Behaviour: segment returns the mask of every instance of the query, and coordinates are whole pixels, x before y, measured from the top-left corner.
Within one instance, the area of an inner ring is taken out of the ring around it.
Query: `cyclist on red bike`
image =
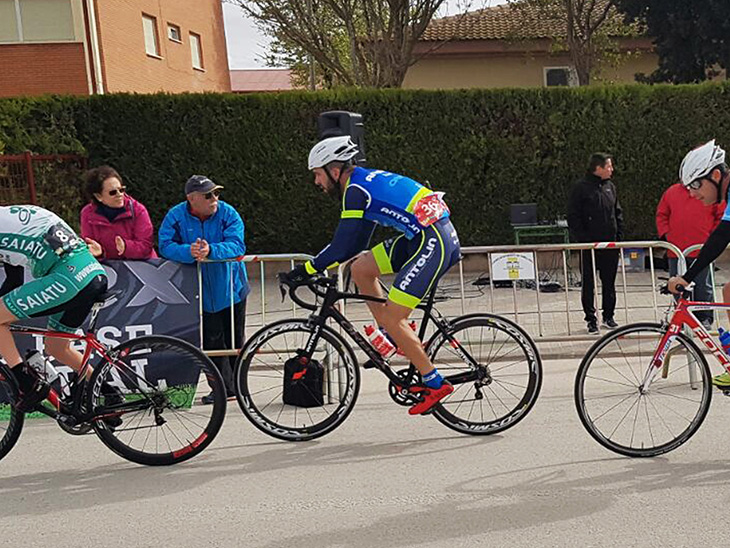
[[[725,162],[726,152],[712,140],[690,151],[682,161],[679,172],[681,182],[689,191],[692,197],[700,200],[706,205],[721,203],[723,197],[727,197],[730,184],[730,169]],[[730,200],[728,200],[728,206],[718,226],[710,235],[700,251],[699,255],[684,275],[670,278],[668,288],[673,293],[679,293],[677,286],[687,287],[700,272],[711,264],[730,244]],[[726,372],[713,378],[713,385],[722,388],[730,388],[730,373]],[[723,302],[730,302],[730,282],[723,287]],[[730,310],[727,315],[730,319]]]
[[[342,198],[342,215],[332,242],[312,260],[298,266],[286,275],[290,282],[299,283],[314,274],[351,259],[367,247],[376,224],[392,227],[402,234],[385,241],[358,257],[351,266],[352,276],[362,294],[384,298],[378,279],[383,274],[397,273],[385,303],[367,302],[368,306],[380,327],[385,329],[397,346],[418,369],[426,388],[423,400],[408,410],[410,414],[423,414],[453,391],[453,386],[443,378],[424,352],[421,342],[406,322],[413,310],[450,267],[460,260],[460,248],[457,233],[450,220],[449,210],[442,198],[443,193],[434,192],[408,177],[381,170],[368,169],[354,165],[358,149],[348,136],[326,138],[314,146],[309,155],[309,169],[314,172],[316,185],[328,194]]]
[[[54,331],[75,332],[82,324],[97,298],[107,290],[107,277],[104,269],[92,255],[87,246],[62,219],[50,211],[32,205],[0,206],[0,262],[16,266],[27,266],[35,280],[23,283],[21,278],[13,283],[14,288],[4,287],[5,291],[12,289],[0,299],[0,354],[10,368],[20,390],[20,398],[15,405],[22,411],[28,411],[47,396],[50,387],[26,369],[8,326],[19,319],[49,316],[48,327]],[[45,342],[47,352],[76,371],[81,370],[82,354],[72,348],[68,340],[48,337]]]

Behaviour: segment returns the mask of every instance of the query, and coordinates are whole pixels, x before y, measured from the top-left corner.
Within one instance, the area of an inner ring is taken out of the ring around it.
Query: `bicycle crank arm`
[[[40,403],[33,408],[32,411],[41,413],[51,418],[55,419],[60,415],[56,409],[42,403]]]

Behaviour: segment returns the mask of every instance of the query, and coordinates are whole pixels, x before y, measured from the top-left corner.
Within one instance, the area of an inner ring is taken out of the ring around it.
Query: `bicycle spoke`
[[[606,335],[581,365],[576,380],[576,404],[584,425],[601,444],[618,453],[633,456],[653,456],[673,449],[688,439],[696,430],[707,413],[711,391],[706,365],[701,359],[700,350],[680,334],[674,336],[665,366],[672,362],[675,366],[659,374],[659,370],[654,370],[651,384],[645,393],[640,393],[631,376],[639,383],[639,375],[645,367],[652,367],[650,356],[655,354],[664,334],[663,328],[653,324],[638,324],[614,335]],[[696,382],[698,390],[693,390],[694,383],[684,380],[694,369],[702,375]]]

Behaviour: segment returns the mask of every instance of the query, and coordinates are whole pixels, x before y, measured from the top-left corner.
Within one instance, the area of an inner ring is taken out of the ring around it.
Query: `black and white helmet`
[[[321,168],[334,161],[345,162],[351,159],[357,155],[359,151],[349,136],[338,136],[325,139],[316,144],[311,150],[309,154],[308,165],[308,169],[312,170],[316,168]]]
[[[715,144],[715,139],[706,143],[690,151],[684,158],[680,166],[679,173],[680,180],[685,187],[690,185],[694,181],[707,176],[715,168],[724,164],[726,153],[722,148]]]

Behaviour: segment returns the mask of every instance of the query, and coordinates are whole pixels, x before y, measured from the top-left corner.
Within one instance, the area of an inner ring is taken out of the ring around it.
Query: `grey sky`
[[[268,39],[260,33],[252,21],[244,17],[243,11],[238,7],[224,2],[223,6],[229,63],[230,69],[259,68],[265,66],[260,57],[265,54],[268,44]],[[471,9],[478,9],[484,7],[504,4],[508,0],[447,0],[442,8],[442,15],[454,14],[462,10],[466,2],[471,2]]]

